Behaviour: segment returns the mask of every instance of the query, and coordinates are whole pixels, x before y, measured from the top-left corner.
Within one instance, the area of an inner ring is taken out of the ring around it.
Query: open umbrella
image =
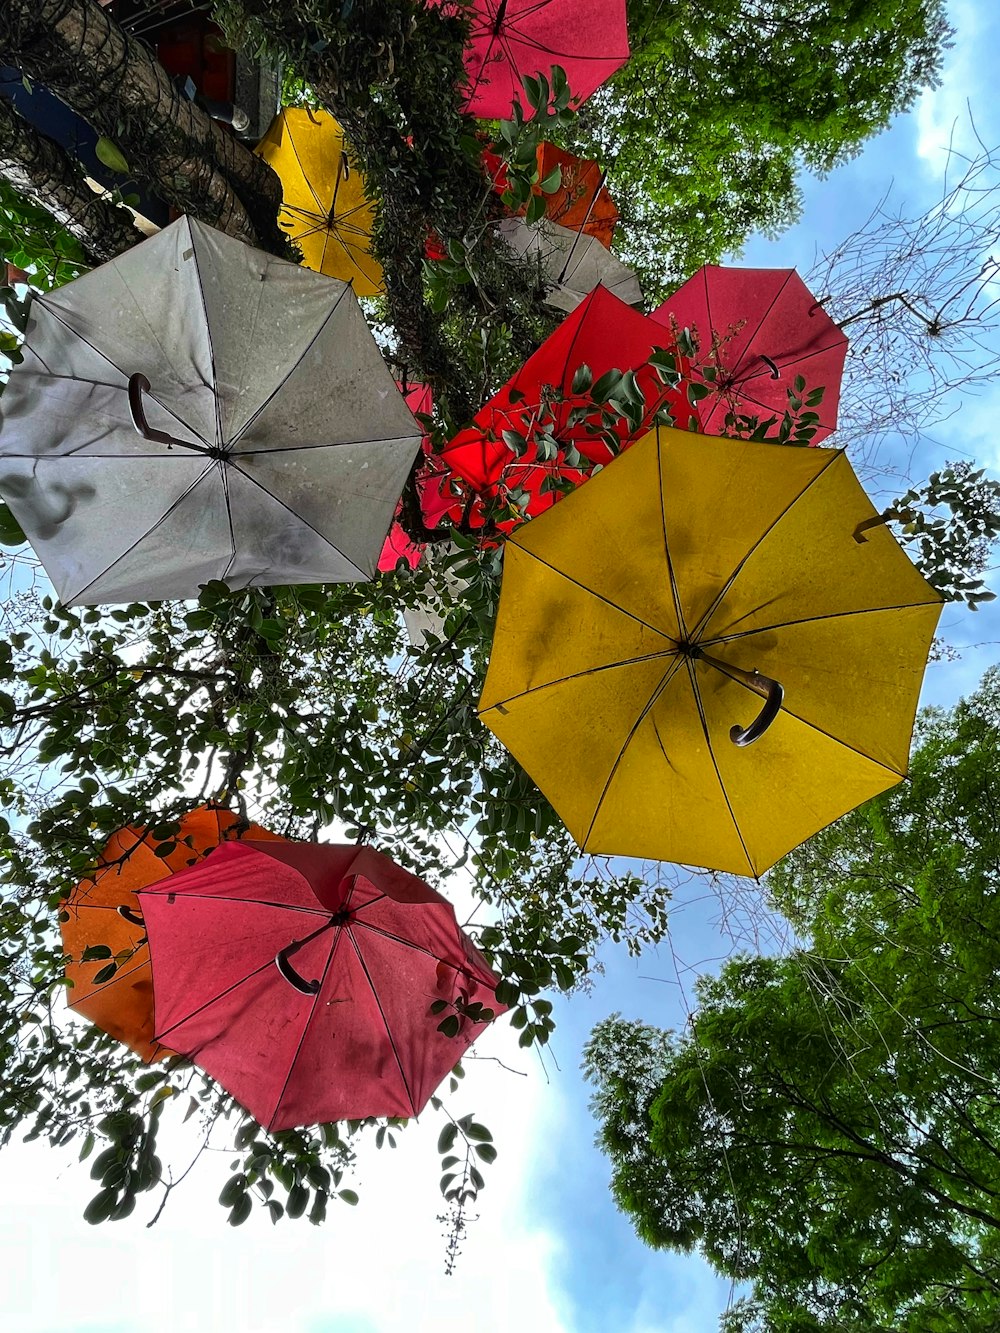
[[[619,212],[604,183],[604,174],[596,162],[580,158],[546,140],[537,147],[536,157],[539,185],[534,187],[533,193],[544,198],[546,218],[573,231],[582,232],[597,239],[606,248],[610,248]],[[482,154],[482,161],[496,193],[503,194],[508,188],[507,168],[503,159],[486,148]],[[554,190],[543,192],[540,185],[558,170],[560,183]],[[522,214],[527,210],[525,204],[518,212]]]
[[[584,102],[628,60],[630,54],[624,0],[473,0],[469,7],[470,37],[464,56],[468,78],[467,113],[485,119],[510,118],[515,100],[526,103],[521,81],[525,76],[549,75],[553,65],[560,65],[566,73],[574,107]],[[525,105],[526,116],[533,114]]]
[[[788,392],[799,375],[806,381],[806,393],[823,387],[825,395],[817,409],[820,421],[811,443],[817,444],[835,429],[844,364],[848,338],[818,304],[794,269],[758,269],[705,265],[652,313],[651,318],[665,325],[697,330],[702,357],[710,352],[718,336],[717,362],[720,372],[697,410],[706,433],[721,432],[728,413],[779,419],[788,407]]]
[[[553,510],[519,529],[505,545],[502,593],[490,665],[480,704],[481,716],[540,786],[584,851],[668,860],[758,876],[787,851],[846,811],[898,782],[905,774],[914,710],[942,599],[915,569],[884,525],[862,534],[857,528],[876,514],[842,452],[728,440],[659,427]]]
[[[539,425],[545,422],[561,446],[571,445],[591,463],[605,464],[648,430],[657,411],[666,407],[678,422],[685,422],[691,410],[681,392],[667,389],[647,361],[654,349],[667,340],[663,328],[598,285],[556,329],[498,393],[477,414],[472,424],[457,434],[440,454],[441,460],[479,492],[495,495],[502,489],[528,494],[521,510],[531,517],[550,507],[561,493],[557,488],[542,489],[546,477],[557,475],[580,483],[588,474],[552,460],[540,460],[536,446]],[[574,378],[581,365],[591,370],[591,386],[612,369],[633,373],[646,403],[641,422],[633,428],[621,417],[614,426],[605,423],[588,390],[574,391]],[[525,449],[518,457],[503,439],[505,430],[525,439]],[[601,436],[607,431],[618,438],[614,452]],[[502,529],[514,526],[521,518],[497,522]]]
[[[358,846],[244,842],[223,844],[202,866],[139,893],[152,955],[157,1039],[188,1056],[227,1089],[261,1124],[272,1130],[344,1119],[417,1115],[438,1085],[501,1006],[494,997],[497,979],[457,923],[452,906],[423,882],[374,850]]]
[[[255,149],[281,178],[284,206],[278,220],[301,250],[306,267],[351,283],[357,296],[373,296],[385,291],[381,266],[371,253],[373,210],[365,192],[365,183],[346,142],[340,125],[327,111],[292,106],[279,112]]]
[[[162,1058],[171,1053],[153,1040],[153,1000],[148,945],[135,890],[173,875],[204,858],[224,840],[245,835],[257,840],[276,837],[257,824],[242,824],[234,813],[213,804],[196,808],[181,817],[172,849],[147,826],[131,826],[118,830],[104,847],[94,873],[81,881],[61,905],[60,919],[63,947],[67,955],[66,976],[73,984],[67,995],[70,1007],[137,1052],[146,1062]],[[158,846],[165,849],[165,855],[155,853]]]
[[[518,218],[507,218],[499,224],[504,239],[516,254],[537,263],[547,305],[569,312],[573,311],[585,297],[600,284],[629,305],[640,306],[644,300],[636,275],[618,260],[596,239],[546,220],[530,225]]]
[[[66,604],[191,597],[209,580],[223,579],[232,587],[358,580],[371,577],[422,433],[392,380],[349,286],[276,259],[186,217],[98,270],[33,301],[22,362],[12,375],[0,405],[0,488]]]

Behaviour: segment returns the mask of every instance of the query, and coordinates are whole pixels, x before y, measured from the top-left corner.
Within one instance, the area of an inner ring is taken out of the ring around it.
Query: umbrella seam
[[[672,641],[670,635],[666,634],[663,630],[613,602],[607,597],[582,583],[523,545],[515,537],[510,540],[515,547],[567,581],[575,585],[601,602],[662,637]]]
[[[332,550],[338,554],[364,581],[371,577],[364,571],[333,542],[323,534],[310,522],[264,486],[242,468],[234,462],[229,465],[264,494],[268,496],[283,509],[312,532]]]
[[[680,656],[680,649],[674,649],[648,654],[643,656],[620,660],[592,667],[536,685],[500,700],[479,711],[482,714],[537,693],[543,690],[597,674],[604,671],[631,666],[654,660],[659,657]]]
[[[701,647],[726,644],[744,640],[758,634],[803,625],[856,616],[943,606],[944,600],[943,596],[937,599],[888,606],[860,608],[776,623],[757,627],[753,629],[711,638],[701,637],[698,642]]]
[[[92,578],[69,598],[65,599],[67,605],[72,605],[75,600],[89,591],[93,586],[107,575],[123,560],[164,523],[183,503],[200,483],[214,470],[215,464],[211,463],[181,495],[176,498],[162,515],[99,573]]]
[[[328,956],[317,988],[314,994],[293,1054],[290,1058],[286,1075],[268,1120],[268,1129],[276,1121],[279,1112],[304,1044],[311,1024],[318,1010],[320,997],[342,937],[346,934],[350,937],[350,931],[342,925],[335,926],[335,934],[329,949]]]
[[[784,520],[794,507],[832,467],[837,461],[846,456],[843,449],[834,450],[828,461],[786,505],[740,560],[736,567],[722,586],[710,606],[701,617],[690,635],[696,642],[700,642],[701,633],[705,629],[748,562],[777,526]],[[773,448],[782,448],[787,446],[774,445]]]
[[[672,597],[679,630],[683,639],[687,641],[689,636],[683,613],[680,593],[670,554],[670,547],[668,535],[664,493],[663,466],[663,450],[661,446],[660,427],[656,426],[656,449],[660,515],[665,558]]]
[[[697,675],[694,661],[688,657],[687,664],[689,677],[708,752],[724,799],[749,867],[751,876],[756,880],[758,877],[753,860],[748,848],[727,791],[715,754],[700,692],[697,682]]]
[[[188,233],[190,237],[198,290],[201,301],[210,360],[210,373],[216,432],[214,444],[218,448],[222,447],[222,431],[220,398],[218,390],[218,378],[211,324],[209,318],[198,243],[193,221],[188,217],[187,222]]]
[[[587,850],[587,845],[604,801],[613,780],[628,748],[638,729],[670,682],[676,677],[680,664],[687,659],[678,656],[673,669],[669,668],[655,687],[646,703],[641,710],[623,743],[612,765],[599,797],[595,804],[593,814],[584,839],[580,845],[583,850]]]
[[[383,1022],[388,1040],[398,1069],[403,1086],[410,1104],[412,1114],[416,1115],[417,1111],[412,1091],[396,1046],[395,1040],[386,1017],[380,998],[362,953],[355,939],[352,931],[348,929],[347,935],[360,963]]]

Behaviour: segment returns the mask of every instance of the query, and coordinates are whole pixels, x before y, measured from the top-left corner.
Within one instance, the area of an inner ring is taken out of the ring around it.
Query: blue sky
[[[455,1277],[443,1276],[434,1122],[407,1133],[396,1155],[383,1153],[361,1163],[358,1209],[334,1208],[326,1226],[316,1230],[303,1221],[274,1228],[257,1216],[238,1232],[227,1228],[215,1200],[223,1175],[216,1162],[194,1173],[150,1231],[143,1210],[126,1222],[89,1229],[79,1216],[94,1188],[68,1152],[57,1153],[37,1144],[0,1153],[0,1243],[9,1275],[0,1292],[2,1326],[34,1333],[195,1333],[223,1328],[243,1333],[386,1333],[404,1327],[416,1333],[462,1324],[481,1333],[535,1333],[694,1333],[712,1329],[730,1293],[697,1259],[653,1253],[641,1245],[608,1197],[606,1164],[594,1148],[587,1089],[578,1072],[581,1048],[593,1024],[615,1010],[668,1027],[682,1025],[697,973],[733,951],[732,930],[719,929],[724,907],[695,883],[677,896],[670,944],[636,961],[609,949],[592,993],[557,1002],[557,1038],[544,1064],[518,1050],[509,1031],[498,1031],[482,1042],[454,1112],[475,1111],[495,1132],[499,1154]],[[967,99],[985,142],[1000,140],[990,81],[1000,53],[1000,21],[990,0],[958,0],[950,7],[958,32],[942,86],[855,160],[823,181],[807,183],[803,220],[778,242],[751,242],[742,262],[764,266],[809,268],[816,249],[830,246],[859,224],[893,181],[898,201],[916,211],[937,197],[951,126],[967,134]],[[950,704],[998,657],[1000,610],[989,608],[974,617],[958,608],[946,611],[942,631],[967,647],[961,661],[930,667],[925,698]],[[919,446],[918,463],[932,467],[950,454],[975,456],[996,470],[1000,460],[992,429],[1000,393],[968,406]],[[762,927],[764,947],[778,947],[765,915],[752,906],[738,921]],[[522,1073],[509,1073],[491,1060],[492,1055]]]

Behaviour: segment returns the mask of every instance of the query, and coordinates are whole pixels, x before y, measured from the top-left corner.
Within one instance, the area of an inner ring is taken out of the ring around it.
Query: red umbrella
[[[425,432],[422,444],[422,460],[415,477],[422,519],[427,529],[461,522],[471,504],[468,488],[440,459],[433,451],[431,440]],[[412,570],[418,564],[424,549],[424,544],[412,541],[398,520],[401,508],[400,504],[378,562],[379,571],[394,571],[400,560],[405,560]],[[433,403],[431,387],[423,384],[413,384],[408,387],[399,386],[413,414],[430,415]],[[474,527],[482,523],[482,507],[472,499],[472,511],[468,518]]]
[[[472,0],[467,10],[472,29],[464,60],[469,83],[466,108],[469,114],[485,119],[511,117],[514,100],[519,99],[530,117],[521,81],[524,76],[550,75],[552,65],[560,65],[566,73],[574,107],[582,104],[630,58],[624,0]]]
[[[544,194],[546,218],[565,227],[592,236],[610,250],[619,211],[604,184],[604,174],[596,162],[580,158],[549,142],[544,142],[538,146],[536,157],[539,185],[533,187],[533,195]],[[502,158],[488,148],[483,150],[481,160],[495,192],[502,195],[509,187],[507,165]],[[543,194],[541,186],[558,167],[560,174],[560,185],[553,191]],[[525,214],[526,205],[517,212]]]
[[[698,406],[703,432],[720,435],[728,412],[759,417],[782,416],[788,406],[787,391],[799,375],[806,381],[806,394],[821,387],[826,391],[817,410],[821,421],[811,443],[818,444],[835,429],[844,363],[849,340],[822,308],[793,269],[752,269],[705,265],[649,317],[665,326],[690,327],[698,333],[702,360],[712,351],[713,343],[720,337],[716,358],[721,371],[711,393]]]
[[[670,341],[662,328],[599,285],[536,351],[502,390],[485,404],[469,427],[460,432],[441,452],[442,460],[477,491],[493,494],[526,491],[529,497],[525,510],[531,517],[550,507],[561,494],[558,489],[541,489],[546,477],[557,475],[578,484],[588,474],[538,457],[535,442],[539,417],[549,416],[558,442],[573,445],[589,462],[604,464],[646,432],[659,408],[668,407],[679,425],[687,425],[691,410],[682,392],[666,389],[653,369],[645,364],[653,349]],[[573,392],[573,379],[581,364],[590,367],[594,383],[609,370],[634,371],[645,402],[642,420],[636,428],[620,418],[613,427],[600,423],[600,410],[584,410],[592,401],[587,391]],[[512,431],[528,439],[526,451],[518,458],[504,440],[503,431]],[[600,437],[601,430],[611,430],[620,443],[614,451]],[[497,524],[505,530],[517,525],[521,518],[514,516]],[[553,390],[562,394],[562,402],[552,402]]]
[[[201,865],[139,892],[151,953],[157,1037],[208,1072],[267,1129],[276,1130],[343,1119],[416,1115],[493,1015],[505,1008],[495,1000],[496,977],[457,923],[453,908],[425,883],[369,847],[246,841],[224,844]],[[438,1030],[450,1017],[455,1036]]]

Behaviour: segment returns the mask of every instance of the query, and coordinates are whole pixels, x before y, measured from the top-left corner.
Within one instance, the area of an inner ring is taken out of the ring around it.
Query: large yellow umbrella
[[[364,180],[355,165],[339,123],[325,111],[302,108],[286,108],[278,114],[255,149],[281,178],[284,206],[278,220],[301,250],[306,267],[351,283],[358,296],[379,295],[384,289],[382,268],[370,252],[373,211],[365,192]]]
[[[662,859],[755,876],[836,817],[898,782],[904,776],[919,687],[943,599],[914,568],[885,526],[856,531],[876,514],[842,451],[733,441],[658,427],[592,480],[508,539],[500,605],[491,661],[480,705],[481,716],[542,789],[584,851]]]

